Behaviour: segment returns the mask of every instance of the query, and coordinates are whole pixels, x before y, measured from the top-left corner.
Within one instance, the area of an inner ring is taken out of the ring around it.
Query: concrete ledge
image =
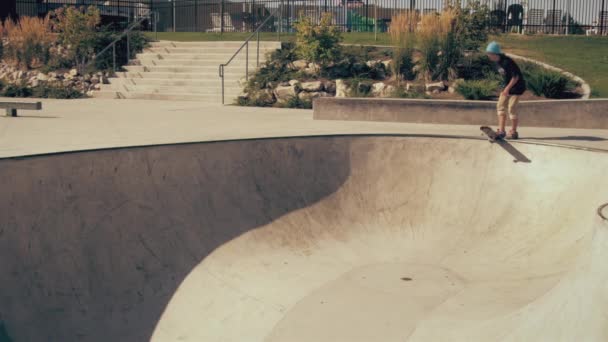
[[[492,101],[421,100],[415,99],[344,98],[320,98],[314,100],[314,119],[319,120],[376,121],[416,123],[478,125],[496,125],[496,102]],[[608,99],[593,99],[591,100],[559,100],[525,101],[519,104],[518,111],[522,126],[533,127],[577,128],[586,129],[608,129]]]

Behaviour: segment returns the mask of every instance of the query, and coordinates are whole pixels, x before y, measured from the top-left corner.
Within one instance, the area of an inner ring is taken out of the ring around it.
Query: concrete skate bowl
[[[605,265],[608,234],[599,206],[608,201],[608,154],[520,143],[513,146],[533,162],[515,164],[512,157],[497,145],[481,140],[398,136],[346,136],[253,140],[116,149],[0,160],[0,224],[0,318],[11,341],[555,341],[608,341],[608,269]]]

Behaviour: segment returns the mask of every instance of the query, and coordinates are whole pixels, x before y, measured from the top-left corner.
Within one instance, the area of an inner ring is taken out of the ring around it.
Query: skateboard
[[[480,129],[488,138],[488,139],[490,142],[494,142],[502,140],[504,140],[500,137],[499,137],[493,129],[487,126],[481,126]]]

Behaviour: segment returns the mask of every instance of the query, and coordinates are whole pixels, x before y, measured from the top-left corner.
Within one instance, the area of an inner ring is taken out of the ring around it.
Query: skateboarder
[[[517,131],[518,123],[518,117],[516,109],[520,96],[526,91],[526,84],[524,78],[520,69],[516,63],[502,52],[499,44],[495,42],[491,42],[485,49],[489,59],[497,64],[499,73],[504,76],[505,83],[505,87],[500,94],[497,108],[499,123],[499,127],[496,133],[499,138],[507,137],[512,139],[516,139],[520,136]],[[508,113],[512,123],[512,127],[508,135],[505,133],[506,115]]]

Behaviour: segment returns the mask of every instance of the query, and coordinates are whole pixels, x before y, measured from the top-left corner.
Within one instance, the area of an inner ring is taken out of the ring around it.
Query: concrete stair
[[[177,42],[161,41],[153,43],[126,66],[123,71],[116,73],[115,77],[109,79],[109,84],[102,85],[100,90],[95,92],[94,96],[99,98],[174,100],[188,100],[221,103],[221,80],[219,76],[219,65],[227,62],[242,44],[242,42]],[[225,103],[232,103],[242,92],[248,64],[250,74],[257,69],[256,52],[256,41],[249,44],[249,60],[247,61],[245,47],[232,61],[225,69]],[[268,53],[280,48],[280,42],[260,42],[259,64],[263,63]]]

